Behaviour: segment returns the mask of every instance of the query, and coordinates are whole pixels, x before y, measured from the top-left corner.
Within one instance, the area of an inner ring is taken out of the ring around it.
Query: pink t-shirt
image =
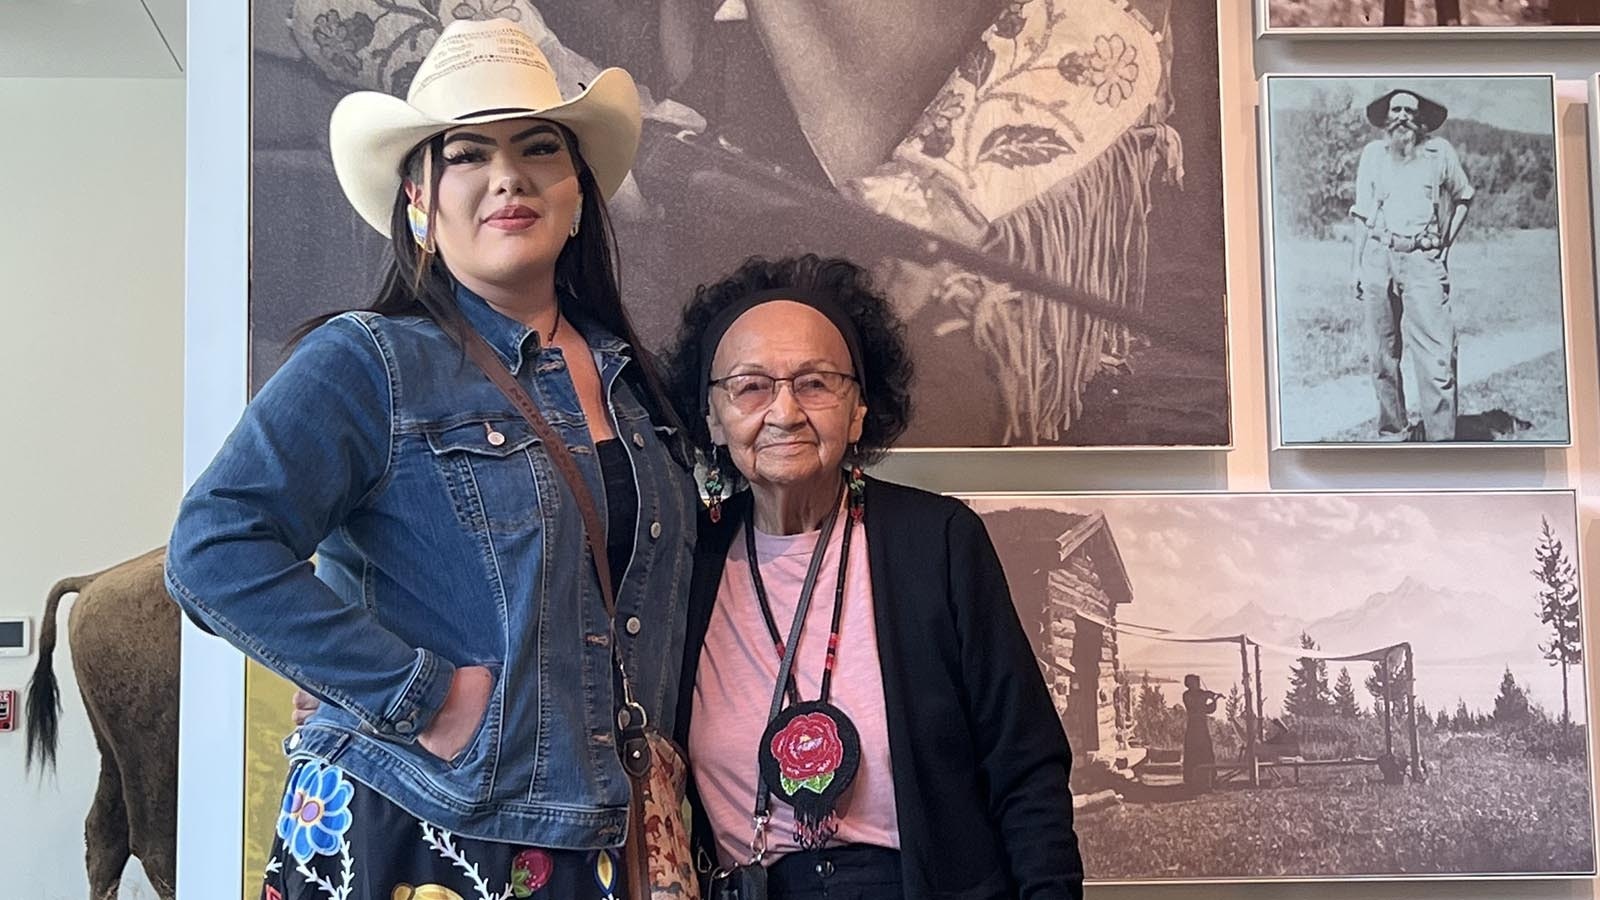
[[[688,753],[700,793],[714,831],[722,866],[748,860],[757,780],[757,750],[767,719],[780,661],[763,618],[750,576],[743,529],[734,536],[698,666]],[[859,523],[853,530],[831,701],[851,718],[861,737],[862,759],[855,781],[838,803],[839,828],[832,844],[859,843],[899,849],[899,840],[865,530]],[[761,574],[780,634],[787,638],[819,531],[783,537],[758,532],[756,542]],[[838,563],[845,524],[842,513],[823,561],[795,660],[796,682],[802,702],[818,699],[832,615]],[[768,837],[768,859],[796,850],[793,809],[773,796]]]

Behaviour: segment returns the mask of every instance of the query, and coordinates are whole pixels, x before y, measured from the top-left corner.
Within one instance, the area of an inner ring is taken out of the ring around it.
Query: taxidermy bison
[[[164,550],[155,550],[99,573],[63,579],[52,588],[47,598],[39,640],[39,660],[28,686],[26,705],[27,768],[38,756],[42,768],[55,766],[61,705],[51,659],[57,642],[57,610],[64,595],[79,594],[69,614],[68,631],[73,667],[101,758],[98,786],[85,823],[87,873],[92,900],[114,900],[128,857],[137,857],[162,900],[174,899],[178,733],[180,610],[168,596],[163,579]]]

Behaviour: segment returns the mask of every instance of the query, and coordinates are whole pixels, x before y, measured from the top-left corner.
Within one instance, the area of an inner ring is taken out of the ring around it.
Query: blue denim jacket
[[[338,316],[310,334],[249,405],[232,435],[184,499],[166,558],[168,591],[193,618],[278,673],[325,700],[315,717],[284,742],[290,755],[332,761],[420,818],[466,836],[553,848],[617,846],[625,836],[630,784],[617,755],[611,634],[577,506],[527,423],[438,326],[429,319],[358,312]],[[626,344],[593,325],[582,327],[595,357],[616,432],[631,456],[639,498],[635,550],[618,589],[616,636],[638,699],[665,734],[673,730],[698,496],[689,473],[669,455],[667,429],[654,425],[621,374],[631,362]],[[577,395],[559,349],[541,349],[535,333],[462,290],[457,303],[566,439],[604,515],[604,482]],[[436,758],[415,741],[443,703],[456,665],[485,665],[496,680],[483,724],[467,748],[452,761]]]

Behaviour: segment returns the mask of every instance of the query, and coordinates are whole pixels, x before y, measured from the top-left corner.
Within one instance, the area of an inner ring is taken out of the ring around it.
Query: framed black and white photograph
[[[1273,447],[1474,445],[1567,446],[1572,441],[1553,76],[1546,75],[1312,76],[1267,75],[1262,81],[1260,153]]]
[[[341,95],[359,89],[405,94],[418,61],[447,20],[507,17],[535,35],[567,92],[612,64],[629,69],[644,92],[644,139],[629,182],[612,202],[626,301],[650,350],[669,342],[686,299],[752,254],[838,253],[870,266],[905,320],[917,370],[914,418],[898,447],[912,449],[1099,447],[1223,448],[1230,445],[1217,4],[1169,0],[880,0],[874,2],[534,0],[254,0],[252,383],[272,374],[295,327],[318,312],[365,303],[381,257],[381,241],[341,200],[326,149],[328,113]]]
[[[1091,882],[1155,882],[1589,876],[1596,872],[1586,664],[1575,493],[1568,491],[1378,493],[978,494],[963,498],[985,521],[1073,750],[1075,825]]]
[[[1404,37],[1567,37],[1600,34],[1600,0],[1256,0],[1257,35],[1311,39]]]

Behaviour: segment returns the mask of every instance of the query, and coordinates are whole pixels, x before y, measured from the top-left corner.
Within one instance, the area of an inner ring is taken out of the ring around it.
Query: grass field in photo
[[[1421,752],[1430,769],[1426,783],[1386,786],[1372,767],[1304,771],[1298,786],[1286,771],[1269,787],[1223,786],[1211,794],[1168,802],[1131,802],[1079,815],[1076,825],[1088,874],[1096,880],[1337,876],[1588,872],[1593,863],[1587,768],[1581,760],[1554,760],[1531,750],[1513,735],[1494,732],[1459,733],[1424,731]]]
[[[1527,229],[1465,239],[1451,253],[1451,305],[1458,336],[1461,415],[1501,409],[1534,424],[1515,436],[1519,440],[1563,441],[1568,437],[1567,390],[1563,337],[1559,243],[1555,229]],[[1284,441],[1372,440],[1377,409],[1371,383],[1364,319],[1356,294],[1351,243],[1338,239],[1280,237],[1274,250],[1277,358]],[[1415,381],[1409,359],[1403,369],[1414,411]]]

